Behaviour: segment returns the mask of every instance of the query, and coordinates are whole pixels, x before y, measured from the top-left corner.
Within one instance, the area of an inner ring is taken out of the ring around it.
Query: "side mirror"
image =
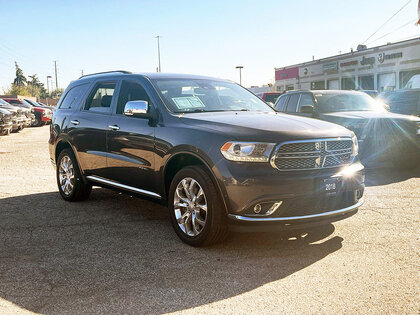
[[[300,113],[311,114],[313,114],[315,112],[314,107],[313,105],[302,105],[300,108]]]
[[[129,101],[125,104],[124,111],[124,115],[126,116],[141,117],[145,118],[148,117],[148,110],[149,106],[147,101],[140,100],[136,100],[134,101]]]

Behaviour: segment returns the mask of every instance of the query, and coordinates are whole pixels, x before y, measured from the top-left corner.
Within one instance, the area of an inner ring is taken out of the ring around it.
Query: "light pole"
[[[156,36],[157,40],[158,52],[158,71],[156,72],[161,72],[161,66],[160,51],[160,40],[161,36],[157,35],[159,36]]]
[[[239,72],[240,84],[242,87],[242,77],[241,72],[244,67],[242,66],[236,66],[236,69],[239,69]]]

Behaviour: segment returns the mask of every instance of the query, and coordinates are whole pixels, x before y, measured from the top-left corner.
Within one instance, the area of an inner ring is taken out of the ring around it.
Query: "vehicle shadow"
[[[42,313],[151,313],[156,314],[186,309],[229,298],[254,289],[267,283],[281,279],[309,266],[341,248],[343,238],[332,235],[335,228],[331,225],[311,232],[304,239],[290,240],[282,238],[280,234],[232,234],[225,243],[206,248],[195,248],[185,245],[177,238],[170,225],[166,208],[155,203],[120,194],[104,189],[94,189],[89,201],[74,203],[64,202],[56,192],[27,195],[0,199],[0,293],[0,297],[26,310]]]
[[[411,178],[420,178],[420,166],[416,168],[411,170],[400,170],[392,167],[382,168],[366,169],[366,174],[365,185],[369,187],[370,186],[377,186],[386,185],[398,182],[404,181]]]

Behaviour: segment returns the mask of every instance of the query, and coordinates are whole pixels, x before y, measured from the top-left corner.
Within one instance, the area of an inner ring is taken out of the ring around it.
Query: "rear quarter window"
[[[72,88],[67,92],[58,106],[59,109],[65,109],[76,108],[80,103],[88,88],[88,84],[81,84],[83,85],[79,85]]]

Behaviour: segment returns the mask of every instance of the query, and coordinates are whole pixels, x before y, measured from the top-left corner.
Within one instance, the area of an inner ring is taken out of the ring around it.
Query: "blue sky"
[[[409,0],[386,1],[382,0],[327,0],[313,1],[306,0],[226,1],[188,1],[184,0],[170,1],[78,1],[52,1],[0,0],[0,90],[7,87],[14,78],[14,60],[18,62],[26,75],[37,74],[45,84],[47,75],[54,75],[53,61],[58,59],[58,76],[59,86],[64,88],[72,80],[80,76],[81,70],[87,73],[117,69],[123,69],[139,72],[156,71],[157,59],[156,35],[162,35],[161,44],[162,72],[201,74],[235,80],[240,80],[235,65],[243,65],[243,82],[245,86],[265,84],[274,81],[274,68],[311,60],[312,56],[319,58],[347,51],[361,43],[395,12]],[[378,41],[373,40],[417,18],[417,0],[413,0],[405,8],[368,42],[368,46],[374,46],[415,36],[420,36],[420,27],[416,27],[413,22]]]

